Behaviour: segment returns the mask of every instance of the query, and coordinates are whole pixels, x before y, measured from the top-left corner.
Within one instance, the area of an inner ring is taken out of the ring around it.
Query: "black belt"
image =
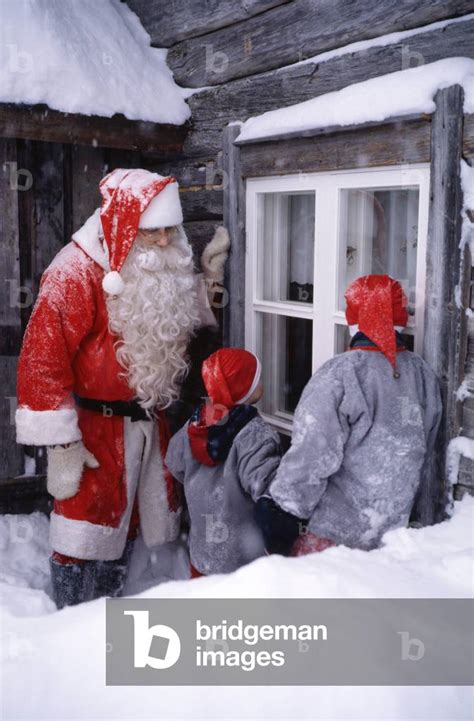
[[[116,416],[126,416],[131,418],[132,422],[142,420],[151,420],[151,418],[136,400],[126,401],[109,401],[86,398],[74,394],[74,398],[76,403],[79,407],[99,413],[105,417]]]

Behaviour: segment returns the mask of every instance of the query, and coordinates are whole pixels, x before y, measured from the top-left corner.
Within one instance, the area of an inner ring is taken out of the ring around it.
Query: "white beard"
[[[124,374],[129,385],[135,392],[141,406],[150,411],[166,408],[179,397],[180,385],[188,371],[187,346],[192,335],[198,324],[198,319],[192,251],[182,230],[178,237],[166,248],[141,246],[137,242],[133,246],[120,273],[125,285],[123,292],[118,296],[107,296],[107,303],[110,331],[121,338],[115,345],[118,362],[125,368]]]

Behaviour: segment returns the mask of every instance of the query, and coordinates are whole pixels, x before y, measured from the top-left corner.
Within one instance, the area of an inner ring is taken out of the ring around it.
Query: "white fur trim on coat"
[[[102,244],[100,237],[101,224],[100,221],[100,209],[98,208],[87,220],[81,228],[72,235],[72,240],[84,250],[89,257],[90,257],[107,272],[110,271],[110,267],[107,254]]]
[[[54,550],[66,555],[87,560],[113,560],[121,557],[126,543],[135,496],[138,491],[138,499],[141,534],[146,545],[150,547],[175,540],[179,533],[181,509],[174,512],[169,509],[159,440],[158,425],[153,421],[133,421],[125,416],[123,425],[125,453],[125,477],[127,496],[127,506],[119,521],[119,525],[114,527],[94,523],[84,520],[71,519],[52,512],[50,520],[50,544]]]
[[[18,444],[28,445],[45,446],[71,443],[82,439],[82,435],[78,425],[77,411],[73,408],[53,410],[35,411],[25,407],[19,407],[16,411],[15,417],[16,429],[16,440]]]
[[[255,375],[251,386],[249,390],[240,400],[236,402],[237,405],[246,403],[251,397],[254,393],[259,383],[261,378],[262,368],[259,358],[255,356],[257,364]]]

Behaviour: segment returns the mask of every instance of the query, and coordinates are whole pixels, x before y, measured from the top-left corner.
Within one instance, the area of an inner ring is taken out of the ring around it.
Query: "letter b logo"
[[[149,627],[149,612],[145,610],[141,611],[124,611],[124,615],[130,615],[134,617],[134,668],[144,668],[147,666],[160,670],[172,667],[178,660],[180,656],[181,648],[180,638],[174,629],[166,625],[159,624]],[[163,659],[150,654],[151,644],[155,638],[164,639],[167,643],[166,651]]]

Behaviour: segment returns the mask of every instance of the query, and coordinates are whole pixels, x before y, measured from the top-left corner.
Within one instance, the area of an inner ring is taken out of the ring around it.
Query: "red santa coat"
[[[119,416],[112,417],[75,407],[73,393],[83,397],[112,401],[133,399],[134,393],[127,383],[114,351],[115,337],[109,332],[107,310],[102,281],[105,273],[110,270],[107,257],[98,236],[99,216],[98,210],[73,237],[72,242],[62,249],[43,275],[39,295],[25,334],[18,369],[18,409],[16,413],[17,443],[29,445],[52,445],[69,443],[81,439],[101,465],[96,469],[84,468],[79,491],[73,498],[55,502],[51,520],[51,545],[60,553],[81,558],[108,560],[120,557],[125,544],[134,498],[138,492],[141,531],[148,546],[173,540],[178,533],[181,507],[174,480],[162,465],[168,438],[164,417],[156,421],[135,421]],[[198,280],[203,326],[215,323],[212,313],[206,304],[204,283]]]

